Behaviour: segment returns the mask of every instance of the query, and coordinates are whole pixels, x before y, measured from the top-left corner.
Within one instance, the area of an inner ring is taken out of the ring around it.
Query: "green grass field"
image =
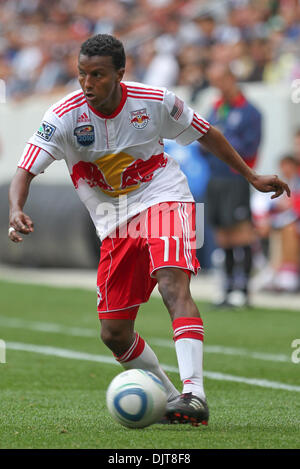
[[[95,306],[96,295],[89,291],[0,282],[0,336],[7,344],[6,363],[0,364],[0,448],[90,448],[129,449],[266,448],[300,448],[300,364],[291,363],[292,341],[300,336],[300,312],[265,309],[247,309],[239,311],[209,311],[208,304],[198,303],[205,324],[205,385],[211,416],[208,427],[154,425],[145,429],[129,430],[117,424],[109,415],[105,403],[105,391],[113,377],[123,369],[114,364],[110,353],[99,339],[99,325]],[[140,308],[136,328],[152,346],[162,363],[166,365],[170,376],[179,390],[181,386],[178,374],[175,351],[172,344],[172,330],[167,311],[160,300],[154,298]]]

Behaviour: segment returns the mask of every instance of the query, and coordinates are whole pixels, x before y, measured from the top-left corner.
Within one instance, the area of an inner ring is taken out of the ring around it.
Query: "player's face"
[[[85,55],[80,55],[78,63],[79,77],[79,81],[87,100],[90,105],[99,111],[104,110],[113,112],[115,106],[117,107],[120,94],[120,86],[119,86],[124,74],[124,68],[116,70],[112,61],[112,56],[94,56],[90,57]]]

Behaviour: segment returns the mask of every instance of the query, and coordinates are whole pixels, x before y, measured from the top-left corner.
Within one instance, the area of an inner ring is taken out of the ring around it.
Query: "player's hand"
[[[19,233],[25,234],[26,235],[34,231],[34,226],[32,221],[30,217],[20,210],[19,211],[15,211],[10,214],[8,236],[10,240],[17,243],[23,240]]]
[[[255,188],[261,192],[274,192],[270,199],[274,199],[286,192],[287,196],[290,197],[290,190],[289,186],[276,175],[265,175],[267,176],[259,175],[255,175],[253,179],[250,182]]]

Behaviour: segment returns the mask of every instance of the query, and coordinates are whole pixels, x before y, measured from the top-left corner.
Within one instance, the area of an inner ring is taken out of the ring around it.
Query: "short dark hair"
[[[106,34],[98,34],[86,40],[81,46],[80,50],[80,54],[88,56],[111,56],[114,67],[118,70],[125,67],[126,59],[124,48],[122,42],[113,36]]]

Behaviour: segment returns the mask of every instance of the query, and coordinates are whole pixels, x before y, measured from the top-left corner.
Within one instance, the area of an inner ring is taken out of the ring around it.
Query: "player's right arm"
[[[30,184],[35,175],[21,168],[18,168],[11,182],[9,190],[9,205],[10,209],[9,216],[9,227],[13,228],[16,231],[10,230],[9,237],[12,241],[17,243],[22,241],[21,233],[26,235],[34,231],[34,226],[30,217],[23,212],[23,208],[26,202],[29,192]]]
[[[27,199],[31,182],[33,178],[46,170],[46,168],[56,160],[61,160],[64,156],[64,147],[65,143],[64,136],[64,132],[60,121],[53,111],[56,105],[53,105],[45,114],[39,128],[29,140],[25,147],[18,164],[18,168],[12,180],[9,190],[9,203],[10,207],[9,220],[9,231],[8,236],[12,241],[17,243],[22,241],[20,233],[26,235],[34,231],[33,223],[30,217],[24,213],[23,209]]]

